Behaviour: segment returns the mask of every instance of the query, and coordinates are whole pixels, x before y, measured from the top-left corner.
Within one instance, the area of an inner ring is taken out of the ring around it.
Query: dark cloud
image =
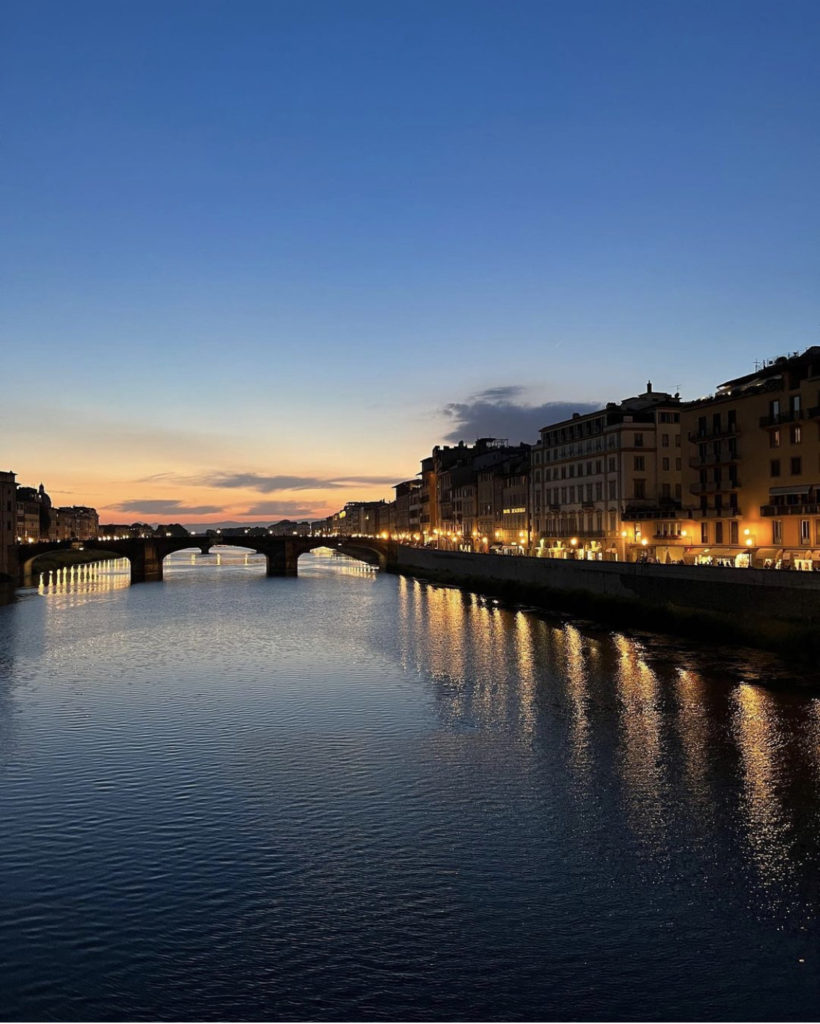
[[[258,503],[247,510],[243,515],[277,518],[315,518],[320,514],[319,510],[301,503],[285,501],[269,501]]]
[[[308,477],[285,475],[275,475],[269,476],[253,473],[235,473],[219,472],[210,477],[200,479],[201,483],[223,488],[247,488],[264,493],[288,490],[336,489],[360,485],[381,484],[393,484],[402,478],[398,476],[368,476],[354,475],[331,478]]]
[[[544,426],[570,418],[573,413],[588,413],[601,407],[597,404],[571,401],[549,402],[539,405],[531,405],[513,400],[525,391],[523,386],[511,385],[490,388],[470,397],[469,401],[458,403],[450,403],[443,408],[444,415],[454,423],[453,429],[444,436],[447,441],[471,440],[480,437],[507,438],[513,444],[524,442],[534,443],[538,438],[538,432]]]
[[[219,513],[224,511],[222,507],[209,505],[195,506],[189,506],[178,500],[158,499],[135,499],[120,503],[116,508],[122,511],[136,514],[149,516],[153,515],[166,516],[197,515]]]

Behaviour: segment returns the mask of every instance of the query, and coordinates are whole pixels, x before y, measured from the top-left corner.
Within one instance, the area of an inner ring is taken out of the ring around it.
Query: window
[[[675,483],[675,499],[680,501],[682,496],[682,485],[679,483]]]
[[[634,487],[633,495],[635,499],[645,499],[645,487],[646,481],[643,479],[635,479],[633,482],[633,489]]]
[[[778,545],[782,544],[782,520],[772,520],[772,542],[774,545]]]
[[[662,471],[669,471],[670,467],[670,460],[667,456],[662,459]]]
[[[792,425],[790,429],[790,439],[792,444],[797,444],[801,443],[802,437],[801,425]]]
[[[780,402],[777,398],[769,402],[770,416],[772,422],[777,422],[780,416]]]
[[[719,521],[715,523],[715,544],[723,544],[723,523]]]
[[[644,471],[645,467],[645,461],[644,456],[634,456],[634,467],[633,467],[635,471]]]
[[[775,459],[770,461],[770,477],[779,477],[781,472],[779,459]]]
[[[707,432],[707,427],[706,425],[707,421],[705,416],[699,416],[698,419],[698,434],[701,436],[705,436]]]
[[[678,472],[682,469],[682,461],[680,457],[676,457],[676,463],[675,467]]]
[[[668,483],[662,483],[661,494],[662,498],[667,499],[671,499],[671,485]]]
[[[810,543],[810,520],[800,520],[800,543],[806,545]]]
[[[603,486],[602,482],[598,481],[595,485],[596,499],[597,501],[603,500]]]
[[[703,522],[705,523],[701,523],[701,544],[709,544],[709,534],[708,523]]]
[[[669,433],[663,433],[661,437],[662,447],[669,447]]]
[[[610,479],[608,486],[608,495],[610,500],[616,500],[616,481]]]
[[[790,397],[790,411],[794,414],[799,414],[801,410],[801,394],[796,394],[791,396]]]
[[[802,462],[801,457],[792,457],[790,460],[790,471],[792,475],[801,475],[802,471]]]
[[[781,436],[780,431],[781,430],[777,429],[770,432],[770,447],[775,448],[779,448],[781,443]]]
[[[713,428],[713,432],[717,434],[721,432],[721,417],[720,413],[714,413],[712,422]]]
[[[634,447],[643,447],[643,433],[635,433],[634,436]]]
[[[608,472],[615,472],[616,466],[615,458],[611,457],[608,460]]]
[[[729,525],[730,539],[730,544],[737,545],[739,542],[739,529],[738,524],[736,520],[732,520]]]
[[[728,430],[733,433],[736,429],[736,410],[729,410],[727,413]]]

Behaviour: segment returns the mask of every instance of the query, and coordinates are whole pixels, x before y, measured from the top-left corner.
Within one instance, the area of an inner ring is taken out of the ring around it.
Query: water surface
[[[266,579],[262,558],[226,548],[220,556],[184,552],[168,558],[164,583],[128,587],[127,567],[118,562],[41,587],[0,611],[0,981],[4,1019],[118,1020],[133,1019],[815,1019],[818,1005],[818,788],[820,784],[820,700],[800,686],[763,687],[783,674],[778,662],[552,620],[453,589],[376,573],[359,563],[321,553],[301,557],[299,579]]]

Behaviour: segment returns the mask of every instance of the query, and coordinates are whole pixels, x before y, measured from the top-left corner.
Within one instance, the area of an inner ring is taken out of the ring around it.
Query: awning
[[[734,559],[738,554],[745,554],[747,550],[740,548],[710,547],[705,548],[695,553],[702,556],[708,556],[714,558],[730,558]]]
[[[820,484],[799,483],[786,486],[769,487],[769,495],[799,495],[806,494],[810,491],[820,489]]]
[[[759,547],[753,550],[755,559],[763,560],[767,559],[776,560],[782,554],[782,550],[775,547]]]

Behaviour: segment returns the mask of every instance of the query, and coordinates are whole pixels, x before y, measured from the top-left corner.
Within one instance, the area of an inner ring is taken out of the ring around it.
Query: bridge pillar
[[[285,540],[269,547],[265,550],[267,564],[266,573],[267,577],[290,576],[297,576],[297,567],[299,551],[293,541]]]
[[[134,547],[134,553],[130,556],[131,568],[131,583],[150,582],[161,581],[163,577],[162,568],[162,557],[155,544],[147,539],[143,545]]]

